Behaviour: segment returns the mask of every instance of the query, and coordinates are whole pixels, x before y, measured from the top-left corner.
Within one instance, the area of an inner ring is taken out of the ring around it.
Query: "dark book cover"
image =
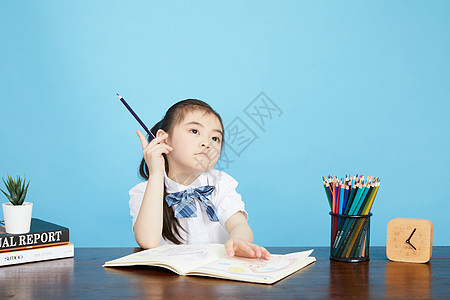
[[[47,246],[51,246],[65,244],[69,242],[69,229],[65,227],[32,217],[31,222],[30,232],[23,234],[10,234],[6,233],[4,222],[0,222],[4,225],[0,225],[0,252],[10,251],[24,249]]]

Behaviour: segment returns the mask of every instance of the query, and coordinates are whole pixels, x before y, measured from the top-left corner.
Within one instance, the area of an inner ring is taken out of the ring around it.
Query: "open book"
[[[145,250],[110,261],[106,262],[102,267],[115,267],[139,265],[157,266],[166,268],[180,275],[190,275],[205,276],[233,280],[268,284],[272,284],[286,277],[312,263],[316,260],[315,257],[309,257],[313,250],[280,255],[271,255],[270,260],[260,259],[252,259],[236,257],[229,257],[226,252],[223,244],[196,244],[192,245],[166,245],[147,250]]]

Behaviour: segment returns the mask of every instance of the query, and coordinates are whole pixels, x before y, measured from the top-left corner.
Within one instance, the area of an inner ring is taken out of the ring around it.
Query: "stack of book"
[[[72,257],[74,256],[74,245],[69,242],[69,229],[65,227],[35,218],[32,218],[30,231],[25,234],[10,234],[6,233],[4,225],[0,226],[0,267],[5,266],[33,262]]]

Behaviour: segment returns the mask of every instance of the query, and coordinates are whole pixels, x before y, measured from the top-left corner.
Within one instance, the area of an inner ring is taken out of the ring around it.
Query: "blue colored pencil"
[[[342,209],[344,215],[345,211],[345,210],[347,206],[349,194],[349,186],[347,185],[345,185],[344,201],[343,210]]]
[[[121,101],[124,105],[135,118],[138,122],[148,134],[151,138],[150,140],[154,139],[155,137],[147,127],[141,120],[137,115],[127,103],[122,96],[120,96],[117,92],[117,95]]]

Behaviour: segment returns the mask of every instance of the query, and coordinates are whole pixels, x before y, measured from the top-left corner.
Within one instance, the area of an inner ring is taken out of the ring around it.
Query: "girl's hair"
[[[200,100],[194,99],[186,99],[178,102],[169,108],[162,120],[155,124],[151,130],[152,133],[156,136],[157,131],[161,129],[170,134],[172,133],[175,126],[182,122],[186,115],[191,112],[200,110],[214,115],[218,118],[222,127],[222,132],[224,132],[222,120],[219,114],[212,109],[208,104]],[[168,240],[176,244],[182,244],[182,239],[180,233],[180,229],[184,230],[179,223],[179,220],[174,217],[174,212],[172,208],[169,208],[165,200],[167,193],[166,189],[164,187],[163,204],[163,222],[162,237],[166,240]],[[143,179],[148,180],[149,176],[149,170],[144,158],[141,161],[139,169],[139,174]],[[168,175],[169,172],[169,166],[166,154],[162,153],[165,163],[165,170]],[[224,136],[222,136],[221,148],[224,144]]]

